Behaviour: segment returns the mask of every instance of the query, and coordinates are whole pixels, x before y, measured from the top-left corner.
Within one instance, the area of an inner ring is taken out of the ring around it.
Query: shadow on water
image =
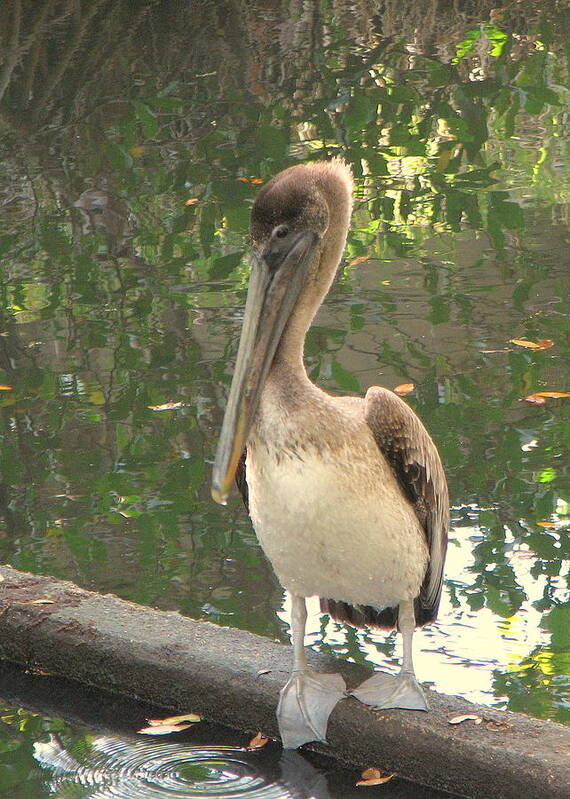
[[[2,214],[0,292],[0,557],[18,568],[74,580],[84,586],[286,640],[287,605],[238,501],[221,510],[209,500],[209,470],[235,354],[247,279],[248,217],[258,186],[291,162],[341,155],[352,164],[357,184],[356,207],[343,270],[307,340],[306,359],[311,377],[332,392],[362,392],[373,383],[416,386],[407,399],[423,418],[441,450],[451,488],[454,522],[442,619],[423,634],[417,672],[439,689],[543,717],[569,721],[570,615],[568,600],[568,399],[523,400],[536,392],[567,392],[568,168],[568,3],[437,2],[223,2],[120,2],[108,0],[9,0],[0,34],[0,206]],[[394,640],[336,625],[314,613],[310,620],[312,645],[354,659],[394,664]]]
[[[171,796],[190,799],[205,797],[256,799],[350,799],[361,795],[362,789],[355,786],[360,772],[344,770],[322,757],[309,753],[285,752],[273,741],[257,751],[248,751],[244,737],[221,727],[204,723],[193,726],[189,732],[168,736],[166,740],[135,735],[134,730],[145,725],[145,719],[165,715],[162,709],[110,696],[49,677],[25,674],[10,666],[1,666],[0,681],[3,698],[0,708],[0,723],[9,746],[0,747],[0,784],[3,796],[36,799],[43,796],[148,799]],[[449,795],[394,779],[383,787],[383,794],[390,799],[444,799]]]

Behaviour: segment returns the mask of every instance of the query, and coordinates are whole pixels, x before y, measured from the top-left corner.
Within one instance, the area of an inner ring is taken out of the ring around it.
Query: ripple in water
[[[116,737],[100,737],[90,741],[83,762],[79,762],[62,744],[57,736],[52,735],[49,742],[34,743],[34,756],[43,768],[51,770],[48,788],[59,797],[77,797],[79,785],[88,791],[81,791],[81,796],[93,799],[163,799],[170,797],[181,799],[199,799],[204,796],[232,799],[294,799],[300,794],[291,792],[284,783],[271,780],[260,773],[259,763],[244,750],[226,746],[202,747],[151,741],[134,742]]]

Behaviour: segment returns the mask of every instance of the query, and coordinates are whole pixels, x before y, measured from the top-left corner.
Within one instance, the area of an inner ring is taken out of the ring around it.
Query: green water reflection
[[[449,474],[455,528],[442,623],[425,636],[419,675],[445,689],[541,716],[569,720],[568,558],[568,401],[560,397],[535,406],[521,398],[538,391],[567,391],[568,323],[569,184],[567,122],[570,18],[566,2],[553,2],[542,13],[535,3],[474,2],[460,13],[427,1],[412,4],[331,2],[86,2],[14,0],[6,4],[0,71],[1,336],[0,341],[1,424],[0,557],[17,567],[73,580],[94,589],[284,639],[280,591],[238,500],[221,510],[209,500],[209,472],[235,353],[246,286],[249,208],[260,183],[295,161],[341,155],[352,164],[357,181],[356,207],[343,270],[308,338],[306,356],[311,376],[332,392],[363,392],[371,384],[416,384],[409,399],[436,438]],[[323,647],[364,659],[371,639],[328,624]],[[510,343],[512,338],[555,343],[534,349]],[[380,649],[393,658],[392,639]]]

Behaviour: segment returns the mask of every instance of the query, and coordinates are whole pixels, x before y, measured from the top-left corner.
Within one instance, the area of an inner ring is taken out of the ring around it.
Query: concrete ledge
[[[190,710],[234,729],[277,735],[275,712],[278,692],[289,671],[291,659],[289,647],[243,631],[219,627],[128,603],[115,597],[86,591],[70,584],[0,566],[0,658],[179,711]],[[570,799],[570,728],[518,714],[496,711],[430,691],[431,713],[396,711],[374,712],[352,700],[340,702],[329,722],[329,746],[313,747],[351,766],[379,766],[411,781],[466,796],[499,799]],[[315,657],[314,664],[323,670],[340,670],[350,686],[359,683],[368,672],[357,666]],[[479,726],[469,722],[451,727],[448,719],[462,713],[476,713],[485,719]],[[270,672],[256,676],[261,668]],[[48,599],[54,604],[36,603]]]

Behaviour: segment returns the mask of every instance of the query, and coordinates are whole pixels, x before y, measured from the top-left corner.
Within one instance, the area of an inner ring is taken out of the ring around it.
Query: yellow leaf
[[[252,178],[250,182],[255,185],[263,184],[264,182],[264,180],[260,178]]]
[[[349,268],[352,268],[360,264],[369,260],[369,256],[359,256],[351,261],[348,265]]]
[[[510,342],[522,347],[528,348],[536,350],[542,350],[550,348],[554,345],[554,341],[549,339],[541,339],[536,342],[524,339],[511,339]]]
[[[175,725],[187,722],[190,723],[196,723],[201,721],[201,716],[193,713],[186,713],[188,714],[177,715],[159,719],[154,719],[148,718],[147,721],[150,726]]]
[[[147,408],[156,411],[161,411],[174,410],[179,409],[186,406],[186,403],[180,402],[168,402],[163,404],[157,405],[148,405]]]
[[[415,384],[411,383],[404,383],[406,384],[401,384],[397,386],[393,389],[394,393],[398,394],[400,396],[404,396],[409,394],[413,392],[415,388]]]
[[[141,145],[133,145],[130,149],[130,154],[135,158],[139,158],[146,154],[147,148]]]
[[[11,391],[13,390],[13,386],[7,385],[0,385],[0,391]]]
[[[185,203],[186,206],[190,206],[194,205],[199,202],[199,198],[195,197],[187,200]]]
[[[266,745],[269,739],[269,738],[265,736],[259,731],[250,741],[247,747],[248,750],[258,749]]]

